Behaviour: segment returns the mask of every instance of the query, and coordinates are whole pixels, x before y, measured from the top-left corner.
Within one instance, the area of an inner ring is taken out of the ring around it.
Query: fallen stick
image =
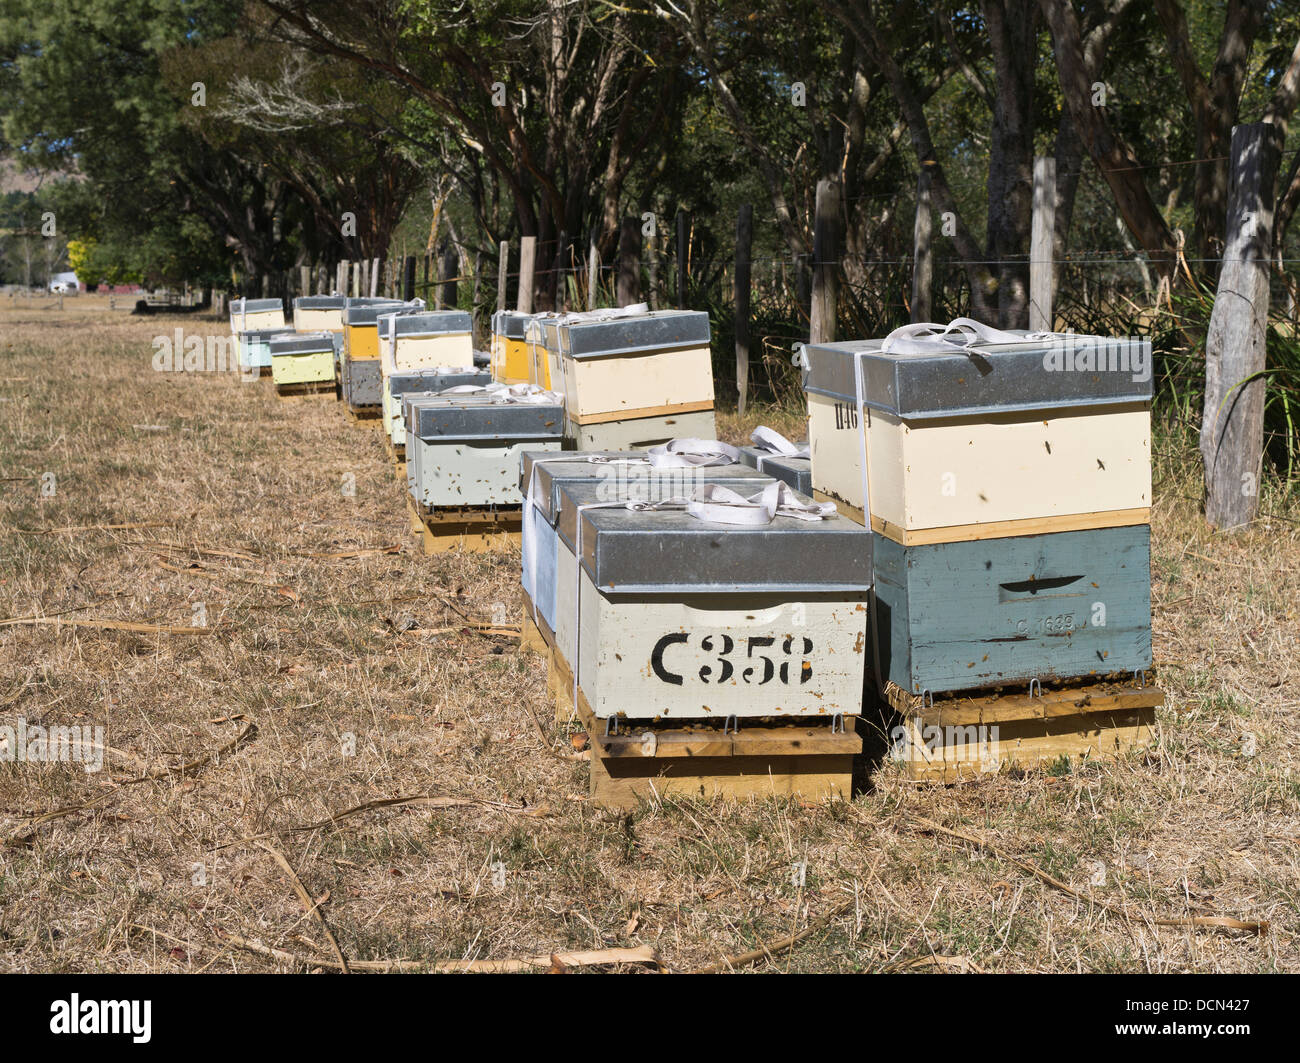
[[[1086,904],[1094,905],[1129,922],[1136,917],[1126,907],[1084,894],[1051,875],[1033,863],[1007,854],[985,839],[946,827],[918,815],[916,819],[922,830],[946,835],[980,848],[997,858],[1017,866],[1052,887]],[[1250,931],[1258,935],[1266,934],[1270,925],[1268,921],[1245,921],[1225,916],[1191,916],[1174,918],[1150,918],[1156,926],[1218,928]]]
[[[315,902],[286,858],[281,852],[266,842],[260,842],[261,847],[271,855],[284,871],[308,914],[317,920],[333,951],[342,973],[350,973],[348,962],[339,945],[336,938],[321,913],[319,904]]]
[[[709,974],[726,972],[737,967],[746,966],[765,958],[770,959],[776,954],[789,950],[812,934],[848,912],[854,907],[852,901],[835,909],[797,932],[744,953],[725,958],[717,963],[691,971],[692,974]]]
[[[504,973],[630,964],[651,966],[661,973],[667,970],[653,948],[644,946],[635,948],[619,948],[574,952],[559,952],[521,959],[418,961],[406,959],[380,960],[353,960],[350,964],[351,970],[374,972]],[[313,957],[302,957],[219,928],[217,934],[224,941],[287,965],[303,967],[326,966],[340,970],[339,961]],[[136,924],[138,928],[151,933],[155,932]]]
[[[0,620],[0,627],[26,625],[35,626],[49,624],[103,630],[114,630],[140,633],[190,635],[200,635],[213,634],[215,627],[176,626],[123,621],[114,621],[87,619],[67,619],[57,616],[45,616],[43,617],[28,617]]]
[[[166,527],[172,527],[172,522],[136,522],[132,523],[102,524],[75,526],[66,526],[42,529],[38,528],[25,528],[19,527],[14,530],[27,534],[42,535],[50,535],[75,532],[107,530],[129,530]]]

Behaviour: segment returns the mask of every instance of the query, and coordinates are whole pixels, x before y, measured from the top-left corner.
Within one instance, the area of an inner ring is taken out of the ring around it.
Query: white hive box
[[[525,500],[521,549],[521,582],[526,595],[536,608],[536,619],[551,643],[557,626],[557,570],[560,548],[557,526],[562,503],[560,487],[565,484],[582,484],[593,487],[603,499],[640,498],[651,500],[690,495],[699,484],[721,482],[751,494],[767,481],[752,470],[738,464],[691,468],[655,469],[649,465],[643,452],[612,452],[578,453],[525,452],[521,457],[520,489]]]
[[[233,300],[230,305],[230,320],[232,333],[271,329],[285,328],[283,301],[279,299],[248,299],[242,298]]]
[[[391,443],[395,447],[406,445],[406,427],[403,409],[403,398],[408,394],[417,393],[432,394],[457,386],[485,386],[491,381],[488,373],[472,368],[458,368],[446,367],[392,373],[386,377],[383,397],[385,424]]]
[[[618,421],[712,411],[714,399],[708,315],[701,312],[668,310],[630,314],[611,310],[547,318],[542,325],[549,360],[552,388],[564,394],[569,419],[580,426]]]
[[[748,528],[706,523],[682,511],[639,512],[623,508],[578,509],[598,494],[594,487],[572,483],[561,486],[560,561],[557,571],[558,622],[565,628],[564,600],[577,598],[575,631],[556,630],[556,649],[568,648],[578,689],[595,717],[664,720],[747,718],[789,719],[859,715],[863,698],[871,537],[865,529],[839,515],[813,523],[779,515],[768,526]],[[755,491],[772,480],[758,476]]]
[[[840,503],[844,511],[863,519],[862,438],[858,423],[855,360],[861,360],[872,529],[906,545],[1142,524],[1148,520],[1151,495],[1150,446],[1150,349],[1148,341],[1071,336],[1076,366],[1114,357],[1115,369],[1055,369],[1051,344],[1019,334],[1016,342],[976,344],[966,349],[911,354],[882,352],[880,339],[808,346],[806,380],[814,494]],[[1120,367],[1147,366],[1146,378]]]
[[[408,486],[415,501],[429,509],[519,507],[522,502],[518,479],[521,452],[532,450],[559,450],[562,443],[562,409],[557,395],[550,404],[521,404],[497,402],[481,394],[429,395],[415,393],[403,397],[403,415],[406,421],[406,451]]]
[[[294,329],[299,332],[313,332],[320,331],[341,332],[343,328],[343,314],[347,299],[344,296],[300,296],[294,300]]]

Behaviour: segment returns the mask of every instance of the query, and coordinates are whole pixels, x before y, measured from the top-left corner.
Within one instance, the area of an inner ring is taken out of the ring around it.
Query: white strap
[[[494,404],[552,405],[562,405],[564,399],[558,394],[528,383],[507,384],[499,382],[493,382],[486,385],[459,385],[436,392],[441,396],[464,395],[481,395],[487,398]]]
[[[740,454],[738,448],[717,440],[707,440],[695,438],[678,438],[648,449],[648,463],[655,468],[698,468],[728,465],[739,462]]]
[[[963,352],[979,344],[998,344],[1019,343],[1051,337],[1051,332],[1038,332],[1025,335],[999,330],[969,317],[958,317],[947,325],[929,322],[908,324],[895,329],[883,339],[880,349],[883,354],[927,354],[951,352]]]
[[[775,430],[765,426],[759,426],[751,433],[751,439],[757,449],[779,456],[805,458],[810,457],[810,452],[807,446],[800,447]],[[762,465],[760,460],[759,467],[761,471]]]
[[[637,303],[619,308],[606,308],[587,311],[576,311],[557,315],[556,320],[558,324],[566,325],[584,323],[589,323],[643,315],[649,313],[648,303]]]

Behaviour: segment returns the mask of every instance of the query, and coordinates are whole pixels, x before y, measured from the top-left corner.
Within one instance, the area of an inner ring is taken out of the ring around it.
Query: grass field
[[[1153,751],[1117,763],[1072,765],[945,788],[908,783],[893,764],[874,765],[866,792],[830,807],[776,799],[737,805],[670,800],[623,815],[597,810],[585,800],[588,767],[552,725],[542,661],[468,623],[518,622],[517,554],[423,557],[409,533],[403,495],[374,426],[350,422],[333,398],[288,403],[232,374],[154,373],[150,338],[199,323],[171,317],[140,319],[71,298],[62,310],[0,303],[0,726],[103,725],[104,767],[0,762],[0,969],[12,971],[256,971],[372,964],[514,959],[570,950],[651,948],[672,971],[731,965],[779,971],[1300,971],[1300,514],[1268,489],[1261,507],[1274,516],[1233,537],[1209,536],[1197,515],[1198,460],[1186,442],[1158,444],[1152,570],[1156,662],[1167,697]],[[755,415],[721,418],[726,437],[746,436]],[[143,630],[68,625],[71,621],[131,621]]]

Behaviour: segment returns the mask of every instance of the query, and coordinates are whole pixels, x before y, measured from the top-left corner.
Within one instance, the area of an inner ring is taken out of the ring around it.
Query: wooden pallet
[[[513,507],[490,509],[470,507],[461,507],[432,509],[412,499],[412,504],[421,524],[422,549],[425,554],[436,554],[458,549],[468,552],[486,552],[520,546],[522,538],[522,507]]]
[[[1023,692],[941,697],[928,704],[890,682],[884,696],[894,714],[888,726],[892,755],[910,779],[954,784],[1013,768],[1030,769],[1047,767],[1063,759],[1115,758],[1151,745],[1156,709],[1164,703],[1164,693],[1147,678],[1145,686],[1115,682],[1064,685],[1033,695]]]
[[[275,391],[278,397],[286,401],[311,399],[333,393],[334,389],[333,381],[310,381],[300,383],[275,385]]]
[[[845,718],[845,731],[834,732],[830,721],[783,721],[745,720],[737,732],[728,733],[719,725],[639,724],[615,734],[607,734],[605,721],[595,718],[584,694],[579,688],[576,717],[590,735],[591,747],[589,796],[597,806],[625,810],[634,809],[640,801],[671,795],[708,798],[721,797],[743,800],[751,797],[798,796],[807,801],[851,797],[853,763],[864,747],[853,718]],[[557,703],[557,718],[567,719],[572,713],[572,673],[553,649],[547,683]]]
[[[550,645],[537,624],[533,620],[533,606],[526,592],[521,590],[521,626],[520,647],[521,651],[532,652],[545,659],[549,660],[550,654]]]
[[[382,411],[379,406],[354,406],[347,403],[346,411],[350,420],[355,423],[373,424],[381,419]]]

